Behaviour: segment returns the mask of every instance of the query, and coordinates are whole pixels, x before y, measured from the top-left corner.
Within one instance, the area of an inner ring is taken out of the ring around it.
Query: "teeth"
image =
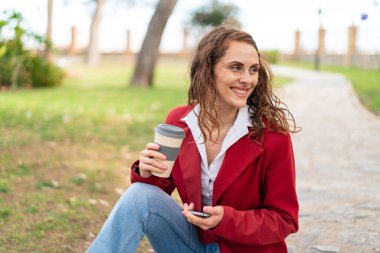
[[[239,94],[240,95],[246,95],[247,91],[246,90],[242,90],[234,88],[231,89],[234,91],[234,92]]]

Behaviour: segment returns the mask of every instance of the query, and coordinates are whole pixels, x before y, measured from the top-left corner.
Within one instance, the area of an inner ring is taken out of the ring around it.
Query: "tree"
[[[93,15],[90,30],[90,37],[88,47],[87,46],[86,62],[91,65],[96,65],[99,63],[100,59],[100,54],[98,48],[98,40],[99,28],[102,15],[105,3],[105,0],[96,0],[96,6],[95,11]]]
[[[136,64],[130,84],[136,86],[151,87],[153,83],[153,77],[155,65],[158,57],[160,43],[163,32],[169,18],[178,0],[159,0],[154,13],[151,19],[141,48],[137,56]]]
[[[237,19],[238,9],[239,8],[232,4],[225,4],[221,3],[217,0],[213,0],[210,5],[201,7],[193,12],[191,16],[191,22],[194,26],[203,27],[201,28],[213,27],[217,26],[223,23],[227,18],[232,22],[236,24],[234,25],[241,23]]]
[[[53,0],[48,0],[48,5],[47,12],[48,16],[47,21],[47,30],[45,48],[45,57],[47,61],[51,61],[52,55],[51,56],[52,40],[52,26],[53,8]]]
[[[82,0],[81,3],[88,5],[89,5],[90,9],[92,10],[93,5],[95,5],[95,9],[93,14],[92,15],[90,30],[89,37],[89,44],[88,42],[85,58],[86,63],[90,65],[97,65],[100,61],[100,53],[98,48],[98,44],[99,30],[100,25],[105,4],[106,0]],[[63,4],[68,5],[70,5],[76,1],[72,0],[64,0]],[[131,0],[127,1],[128,2]]]

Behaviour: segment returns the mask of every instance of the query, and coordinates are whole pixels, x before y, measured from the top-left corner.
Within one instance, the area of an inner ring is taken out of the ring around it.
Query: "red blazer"
[[[233,252],[250,253],[283,253],[288,252],[284,240],[289,234],[298,231],[298,203],[295,188],[295,168],[291,140],[289,134],[282,134],[265,129],[261,145],[251,140],[247,134],[230,147],[227,151],[219,172],[214,183],[213,194],[213,206],[219,205],[224,207],[224,215],[219,225],[207,231],[199,229],[201,240],[206,243],[218,242],[221,253]],[[170,178],[161,178],[153,176],[145,179],[131,169],[131,182],[141,182],[156,185],[170,195],[176,187],[183,203],[194,203],[196,210],[201,210],[201,158],[190,130],[186,123],[180,120],[189,113],[192,107],[188,106],[182,106],[172,110],[167,117],[166,123],[178,126],[184,129],[186,136],[184,140]],[[135,162],[132,167],[139,163]]]

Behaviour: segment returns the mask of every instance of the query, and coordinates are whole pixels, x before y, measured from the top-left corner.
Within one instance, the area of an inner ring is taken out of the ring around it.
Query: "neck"
[[[221,128],[228,127],[232,126],[236,118],[238,113],[238,109],[234,108],[219,108],[217,109],[218,117],[218,123],[219,123]]]

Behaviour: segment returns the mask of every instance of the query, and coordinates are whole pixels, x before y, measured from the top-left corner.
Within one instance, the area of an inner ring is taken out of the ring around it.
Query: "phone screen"
[[[192,210],[187,211],[194,215],[202,218],[206,218],[211,217],[211,214],[203,212],[194,211]]]

